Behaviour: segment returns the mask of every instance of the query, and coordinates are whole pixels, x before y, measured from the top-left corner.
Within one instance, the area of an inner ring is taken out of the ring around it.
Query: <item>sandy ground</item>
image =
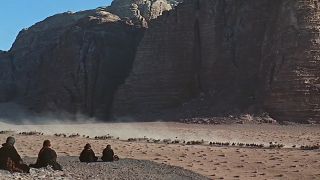
[[[207,125],[195,125],[175,123],[162,123],[121,123],[99,124],[63,125],[21,126],[4,124],[0,124],[0,130],[14,130],[18,132],[35,130],[47,133],[42,136],[29,136],[13,134],[17,140],[16,147],[22,156],[35,157],[41,147],[43,140],[50,139],[54,148],[57,152],[59,156],[78,156],[86,142],[90,143],[97,154],[100,156],[103,149],[107,144],[111,144],[115,152],[122,158],[130,158],[144,160],[148,160],[169,165],[178,166],[206,176],[213,179],[320,179],[320,150],[307,151],[291,148],[292,145],[309,145],[320,144],[320,126],[298,125],[285,126],[273,125],[219,125],[215,126]],[[269,142],[277,142],[285,145],[285,149],[263,149],[232,147],[215,147],[204,145],[166,144],[161,143],[131,142],[126,141],[127,138],[141,138],[145,136],[149,138],[161,139],[172,138],[170,139],[195,140],[230,142],[257,143],[269,144]],[[82,137],[68,138],[51,136],[54,133],[79,133],[82,135],[99,136],[108,134],[121,139],[103,140],[88,139]],[[0,134],[0,140],[2,143],[9,134]]]

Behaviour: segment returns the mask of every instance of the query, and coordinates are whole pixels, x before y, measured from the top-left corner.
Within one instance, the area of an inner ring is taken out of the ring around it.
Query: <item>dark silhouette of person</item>
[[[14,146],[15,142],[15,138],[13,137],[9,137],[6,139],[6,143],[2,144],[2,146],[0,149],[0,169],[7,170],[11,172],[29,173],[30,168],[25,164],[23,162],[20,156]]]
[[[98,157],[96,157],[94,151],[92,149],[90,144],[88,144],[90,143],[86,144],[82,152],[81,153],[79,158],[81,162],[88,162],[86,163],[92,162],[96,162],[98,159]]]
[[[35,168],[40,168],[50,166],[55,170],[62,170],[62,166],[57,162],[57,156],[56,152],[52,149],[51,148],[51,143],[49,140],[45,140],[43,143],[43,146],[38,155],[38,157],[36,163],[37,164],[33,164],[29,166]]]
[[[118,156],[114,155],[114,151],[112,150],[111,145],[107,145],[107,146],[103,151],[103,155],[101,159],[105,162],[110,162],[119,160]]]

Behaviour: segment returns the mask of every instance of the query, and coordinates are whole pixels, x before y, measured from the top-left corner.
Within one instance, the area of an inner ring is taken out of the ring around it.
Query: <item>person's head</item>
[[[10,136],[10,138],[9,136],[6,140],[6,144],[9,145],[14,146],[15,142],[15,138]]]
[[[107,149],[111,149],[111,145],[109,143],[106,148]]]
[[[88,143],[87,143],[84,148],[85,149],[91,149],[91,145]]]
[[[45,140],[43,143],[43,147],[50,147],[51,145],[51,144],[50,140]]]

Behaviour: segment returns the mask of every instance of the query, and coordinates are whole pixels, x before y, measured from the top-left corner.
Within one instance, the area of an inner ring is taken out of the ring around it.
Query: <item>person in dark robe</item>
[[[105,162],[110,162],[119,160],[119,157],[116,155],[114,155],[114,151],[112,150],[111,145],[107,145],[107,146],[103,151],[103,155],[101,159]]]
[[[52,170],[62,170],[62,166],[57,162],[57,156],[56,152],[52,149],[51,148],[51,143],[49,140],[45,140],[43,143],[43,146],[38,155],[38,157],[36,163],[36,164],[29,165],[31,166],[29,167],[36,168],[40,168],[50,166],[54,169]]]
[[[86,144],[82,152],[81,153],[79,158],[81,162],[88,162],[86,163],[95,162],[98,160],[98,157],[96,157],[94,151],[92,149],[90,144]]]
[[[15,138],[13,137],[8,137],[6,141],[6,143],[2,144],[2,146],[0,149],[0,169],[7,170],[11,172],[12,173],[16,172],[25,173],[29,173],[30,168],[25,164],[23,162],[20,156],[14,146],[15,142]]]

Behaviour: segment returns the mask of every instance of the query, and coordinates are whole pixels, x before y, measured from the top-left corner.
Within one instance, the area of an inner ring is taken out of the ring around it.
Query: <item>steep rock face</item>
[[[133,24],[123,21],[117,16],[99,9],[75,13],[67,13],[56,15],[45,20],[20,33],[10,52],[13,55],[11,60],[15,69],[13,73],[14,81],[18,90],[15,101],[32,111],[41,112],[54,112],[65,111],[73,113],[81,112],[91,116],[108,115],[108,110],[113,98],[113,93],[117,86],[123,82],[130,70],[135,53],[135,49],[143,33],[143,28],[137,27]]]
[[[33,26],[27,29],[22,30],[17,37],[10,51],[12,55],[12,62],[15,70],[13,74],[18,91],[17,98],[21,99],[21,103],[25,103],[28,107],[31,102],[29,101],[23,102],[24,98],[27,97],[33,98],[37,97],[39,92],[35,91],[37,89],[35,84],[40,77],[38,73],[40,67],[39,66],[48,62],[50,62],[51,54],[50,52],[60,43],[60,36],[65,33],[67,29],[75,25],[78,21],[78,20],[89,16],[94,14],[94,11],[84,11],[84,12],[73,14],[75,13],[66,13],[58,14],[48,18],[41,22],[37,23]],[[28,94],[33,92],[37,96],[33,97]]]
[[[267,111],[274,119],[299,122],[314,121],[320,122],[320,102],[319,17],[319,1],[292,0],[186,0],[172,11],[168,11],[180,1],[168,0],[149,1],[145,0],[133,0],[129,1],[115,0],[111,7],[74,13],[65,13],[53,16],[20,32],[15,43],[9,52],[0,52],[0,103],[15,102],[32,111],[39,112],[56,112],[65,111],[73,113],[81,112],[95,117],[109,115],[111,107],[115,116],[138,116],[148,114],[158,115],[173,109],[173,118],[224,115],[234,112],[252,112]],[[145,22],[151,26],[144,34]],[[120,16],[114,15],[106,11],[110,11]]]
[[[279,120],[284,120],[304,122],[308,120],[319,120],[319,110],[320,100],[319,85],[320,69],[318,55],[318,47],[319,35],[317,25],[319,12],[317,3],[312,1],[266,0],[257,1],[253,0],[238,1],[234,0],[186,0],[174,10],[165,14],[155,21],[146,33],[138,48],[133,70],[123,86],[118,90],[114,105],[114,114],[122,116],[149,113],[157,113],[163,110],[181,106],[182,104],[200,96],[206,106],[200,108],[205,109],[204,115],[214,115],[220,113],[226,113],[231,109],[236,109],[240,111],[252,111],[267,110],[271,116]]]
[[[174,8],[177,4],[181,2],[183,0],[130,0],[114,0],[111,5],[106,10],[123,18],[125,17],[131,19],[143,21],[149,21],[156,18],[161,15],[164,11],[168,11]]]
[[[320,16],[319,1],[300,1],[285,1],[282,6],[277,23],[277,33],[272,40],[266,47],[274,47],[269,49],[270,54],[265,55],[264,63],[271,59],[275,60],[266,67],[262,72],[269,68],[269,73],[263,74],[265,78],[270,77],[266,88],[268,92],[264,99],[264,106],[268,112],[272,112],[273,116],[283,120],[292,121],[303,121],[320,122],[320,61],[319,57],[320,49],[319,42],[320,44],[319,28]]]
[[[14,71],[14,67],[11,60],[11,56],[10,53],[9,53],[2,51],[0,53],[0,83],[0,103],[8,102],[14,98],[16,94],[16,87],[14,83],[14,78],[12,72]]]

